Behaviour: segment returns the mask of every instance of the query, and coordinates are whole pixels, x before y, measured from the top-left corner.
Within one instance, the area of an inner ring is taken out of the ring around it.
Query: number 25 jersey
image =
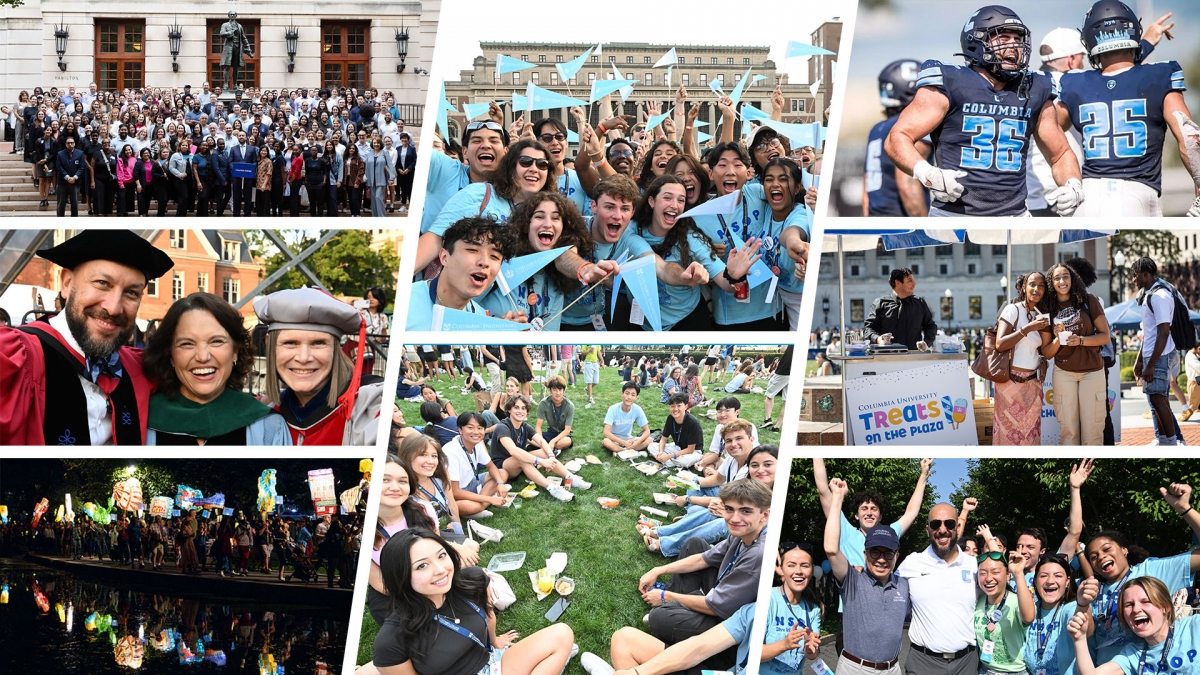
[[[1108,75],[1094,70],[1065,73],[1061,80],[1061,102],[1068,110],[1072,124],[1083,136],[1084,161],[1082,170],[1083,178],[1111,178],[1135,181],[1151,186],[1161,195],[1161,167],[1166,126],[1163,102],[1171,91],[1185,91],[1183,70],[1176,61],[1138,65],[1116,74]]]
[[[968,175],[958,180],[967,189],[959,200],[949,203],[934,200],[933,207],[952,213],[971,216],[1019,216],[1025,212],[1027,159],[1038,117],[1045,103],[1057,98],[1057,85],[1047,74],[1031,72],[1024,76],[1030,79],[1025,97],[1020,95],[1021,79],[1008,83],[997,91],[984,76],[968,67],[947,65],[934,59],[922,63],[917,87],[931,86],[949,99],[949,110],[942,122],[931,134],[937,166],[941,169],[966,171]]]

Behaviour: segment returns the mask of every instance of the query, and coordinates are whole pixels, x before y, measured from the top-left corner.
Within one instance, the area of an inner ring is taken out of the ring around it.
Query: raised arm
[[[1192,490],[1191,485],[1179,483],[1173,483],[1165,488],[1159,488],[1168,505],[1180,515],[1196,537],[1200,538],[1200,515],[1190,503],[1190,497]],[[1200,569],[1200,549],[1192,548],[1190,563],[1190,569],[1194,572]]]
[[[1066,555],[1069,560],[1075,556],[1083,529],[1083,520],[1081,496],[1081,487],[1086,481],[1093,469],[1093,459],[1085,459],[1079,464],[1073,466],[1069,479],[1071,499],[1067,534],[1059,548],[1059,553]]]
[[[823,458],[818,458],[814,457],[813,461],[814,471],[814,479],[823,513],[828,516],[832,502],[832,494],[829,488],[829,482]]]
[[[848,490],[845,481],[835,478],[827,485],[826,492],[830,493],[824,536],[824,549],[833,574],[839,584],[844,581],[849,570],[849,562],[840,550],[840,523],[842,515],[841,511],[843,502]]]
[[[730,142],[734,140],[734,134],[733,125],[735,117],[732,100],[727,96],[723,96],[718,102],[718,107],[721,113],[721,122],[720,143]]]
[[[1037,611],[1036,604],[1033,594],[1026,581],[1024,570],[1025,560],[1023,555],[1019,551],[1010,551],[1008,565],[1009,571],[1015,582],[1018,601],[1019,615],[1021,622],[1026,625],[1031,624],[1036,618]]]
[[[898,521],[900,525],[900,531],[896,534],[901,537],[914,522],[920,511],[923,502],[926,485],[933,460],[926,458],[921,460],[921,467],[920,474],[904,513]]]
[[[978,500],[973,497],[968,497],[964,499],[957,522],[957,531],[965,535],[969,513],[977,508]]]
[[[1073,641],[1076,655],[1076,670],[1079,675],[1124,675],[1124,671],[1116,662],[1110,661],[1095,667],[1088,645],[1087,621],[1082,613],[1077,613],[1072,616],[1067,625],[1067,630]]]

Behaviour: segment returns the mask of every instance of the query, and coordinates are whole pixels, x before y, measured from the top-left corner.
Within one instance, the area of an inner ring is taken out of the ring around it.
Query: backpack
[[[1174,301],[1173,315],[1170,330],[1170,334],[1176,350],[1190,351],[1198,345],[1196,328],[1191,321],[1189,311],[1179,292],[1172,286],[1159,278],[1143,298],[1148,302],[1156,289],[1161,287],[1169,291]]]

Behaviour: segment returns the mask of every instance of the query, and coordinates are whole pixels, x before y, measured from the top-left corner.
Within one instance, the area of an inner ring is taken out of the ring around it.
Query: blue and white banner
[[[475,119],[488,113],[490,107],[490,103],[463,103],[462,110],[468,121]]]
[[[517,286],[550,264],[565,252],[572,247],[566,246],[518,257],[502,262],[500,273],[496,276],[496,284],[506,296],[511,293],[511,288]]]
[[[544,89],[529,83],[526,95],[512,94],[512,100],[513,110],[543,110],[566,107],[587,106],[588,102]]]
[[[610,311],[610,321],[615,315],[615,305],[622,278],[634,297],[645,318],[656,331],[662,331],[658,292],[658,283],[655,264],[656,256],[647,255],[623,264],[613,287],[613,302]]]
[[[785,52],[784,59],[789,58],[818,55],[836,55],[834,52],[807,44],[799,41],[789,41]]]
[[[430,327],[426,330],[433,332],[460,331],[520,331],[528,329],[529,325],[488,316],[484,314],[473,313],[446,307],[441,305],[434,305],[431,315]]]

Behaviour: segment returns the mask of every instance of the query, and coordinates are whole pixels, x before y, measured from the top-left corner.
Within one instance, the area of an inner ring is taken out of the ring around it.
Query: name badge
[[[598,313],[590,315],[591,322],[595,331],[606,332],[607,329],[602,315]]]
[[[822,658],[817,658],[811,665],[813,671],[818,675],[830,675],[831,672],[825,663]]]
[[[985,640],[981,648],[980,661],[991,663],[995,646],[994,641],[990,640]]]

